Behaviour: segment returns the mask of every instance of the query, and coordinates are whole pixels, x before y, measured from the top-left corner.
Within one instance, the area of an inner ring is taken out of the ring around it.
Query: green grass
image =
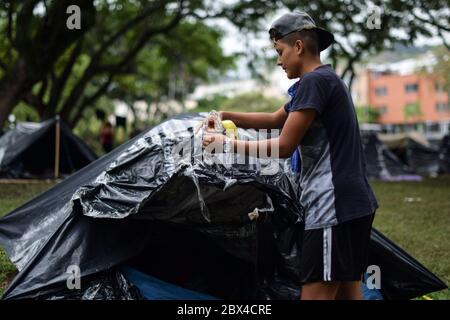
[[[374,223],[375,227],[391,239],[448,284],[450,283],[450,176],[428,179],[421,182],[398,182],[394,183],[382,182],[371,182],[380,205]],[[16,184],[12,185],[0,184],[0,217],[21,205],[36,195],[50,188],[53,184],[45,183],[22,185]],[[14,275],[15,269],[6,256],[5,252],[0,247],[0,294],[2,294],[7,285],[7,281]],[[428,295],[434,299],[450,299],[450,290],[445,290]],[[409,198],[410,202],[404,198]]]
[[[450,281],[450,176],[426,179],[422,182],[371,182],[380,206],[375,218],[374,226],[443,280],[448,285]],[[450,299],[450,290],[445,290],[428,295],[434,299]]]
[[[0,184],[0,217],[8,213],[34,197],[52,187],[54,183],[48,182],[39,182],[41,183],[19,184]],[[0,297],[6,288],[8,283],[17,271],[13,264],[9,260],[4,250],[0,246]]]

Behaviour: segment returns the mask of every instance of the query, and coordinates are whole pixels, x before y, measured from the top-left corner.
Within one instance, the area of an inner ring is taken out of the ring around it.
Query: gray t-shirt
[[[307,109],[313,109],[317,112],[316,117],[303,138],[298,150],[300,155],[300,185],[302,189],[300,202],[305,210],[307,230],[329,227],[374,213],[378,206],[376,199],[366,177],[366,168],[358,124],[354,107],[350,93],[341,79],[335,74],[330,65],[321,65],[313,71],[305,74],[288,90],[292,98],[285,106],[286,113]]]

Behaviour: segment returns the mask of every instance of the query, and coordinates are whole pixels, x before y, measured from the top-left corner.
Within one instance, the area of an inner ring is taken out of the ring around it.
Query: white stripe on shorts
[[[329,227],[323,229],[323,265],[324,269],[323,270],[324,281],[331,281],[331,260],[332,238],[332,229],[333,228]]]

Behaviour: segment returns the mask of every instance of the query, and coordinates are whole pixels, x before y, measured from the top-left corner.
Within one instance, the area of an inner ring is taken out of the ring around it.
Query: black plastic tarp
[[[289,160],[274,160],[237,157],[238,164],[229,165],[223,162],[227,155],[218,154],[213,157],[222,161],[217,163],[202,158],[201,140],[194,136],[192,128],[202,118],[198,115],[183,115],[170,120],[132,139],[29,202],[0,219],[0,242],[19,271],[5,293],[3,299],[32,298],[57,299],[135,299],[140,297],[138,290],[129,283],[120,268],[126,265],[165,281],[219,298],[297,299],[299,295],[299,271],[300,251],[303,228],[303,213],[298,204],[299,188],[289,166]],[[382,292],[387,297],[396,299],[409,298],[445,288],[445,284],[396,246],[380,235],[376,239],[372,234],[372,242],[376,253],[371,262],[380,266],[381,270],[389,267],[389,277],[382,277]],[[77,266],[81,273],[81,290],[69,290],[66,285],[69,276],[66,272],[70,266]],[[238,129],[241,139],[255,139],[256,131]]]
[[[53,118],[41,123],[21,122],[4,134],[0,139],[0,178],[50,178],[54,177],[55,157],[56,147],[55,149],[57,124],[59,122],[60,147],[59,150],[59,175],[66,176],[82,168],[96,159],[97,157],[93,151],[80,139],[72,133],[70,129],[63,121]]]
[[[405,164],[379,140],[376,133],[366,132],[361,133],[366,165],[367,174],[369,178],[391,181],[406,180],[418,180],[420,179],[409,166]]]
[[[413,140],[409,140],[407,147],[405,151],[407,164],[413,169],[416,173],[424,175],[430,175],[432,176],[437,174],[439,170],[439,154],[438,149],[430,145],[428,146],[423,145]]]
[[[440,143],[439,148],[439,172],[445,174],[450,174],[450,134],[444,136]]]
[[[427,141],[419,132],[411,132],[410,133],[396,134],[388,134],[380,135],[379,137],[389,150],[396,154],[401,161],[415,173],[422,175],[428,175],[432,176],[437,175],[439,168],[439,156],[438,149]]]
[[[448,287],[415,259],[378,231],[373,228],[369,245],[369,265],[379,265],[381,273],[381,291],[385,299],[410,299],[438,290],[446,289]]]

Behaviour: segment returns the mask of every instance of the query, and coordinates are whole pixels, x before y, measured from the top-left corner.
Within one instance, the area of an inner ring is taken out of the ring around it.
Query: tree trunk
[[[350,78],[348,84],[348,88],[351,93],[353,82],[355,77],[355,73],[353,69],[350,74]]]
[[[27,73],[27,68],[25,63],[23,60],[19,60],[16,65],[13,69],[11,73],[3,77],[0,81],[0,129],[3,128],[5,122],[8,118],[9,114],[13,111],[14,108],[31,89],[36,81],[31,79]]]
[[[0,132],[3,127],[5,122],[8,118],[9,115],[13,109],[21,99],[20,91],[21,93],[20,85],[16,82],[9,82],[3,81],[5,82],[0,83]]]

